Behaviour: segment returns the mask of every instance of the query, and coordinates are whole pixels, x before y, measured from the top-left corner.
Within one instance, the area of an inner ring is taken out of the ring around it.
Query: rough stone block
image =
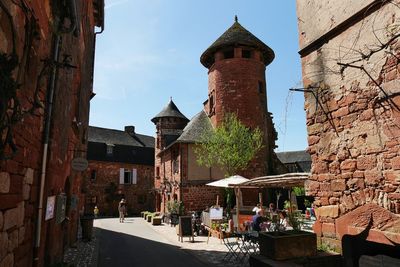
[[[317,217],[324,217],[337,218],[339,215],[339,206],[337,205],[327,205],[329,206],[324,206],[317,208],[315,212],[316,212]]]
[[[6,172],[0,172],[0,193],[8,193],[10,189],[10,174]]]
[[[357,161],[356,160],[348,159],[344,161],[340,164],[340,167],[343,172],[344,171],[354,171],[356,168]]]
[[[376,170],[373,170],[369,171],[365,171],[364,176],[365,174],[365,184],[367,185],[371,185],[373,186],[378,185],[383,177],[381,172]]]
[[[7,232],[0,232],[0,260],[7,254],[8,248],[8,236]]]
[[[376,156],[377,155],[370,155],[368,156],[363,156],[358,158],[357,161],[357,169],[360,170],[369,170],[375,168],[377,163]]]
[[[313,165],[312,172],[313,173],[319,174],[323,173],[327,173],[328,171],[328,164],[325,162],[317,162]]]
[[[0,262],[0,266],[3,267],[13,267],[14,265],[14,257],[12,253],[10,253]]]
[[[3,227],[4,220],[3,213],[4,212],[0,211],[0,231],[2,231]]]
[[[9,234],[8,251],[11,252],[18,246],[18,229],[17,229],[13,231]]]
[[[341,180],[335,180],[331,181],[331,190],[334,191],[342,191],[346,190],[346,181],[343,179],[339,179]]]
[[[395,157],[391,159],[392,168],[396,170],[399,170],[400,168],[400,156],[396,157]]]
[[[343,201],[341,201],[343,205],[344,205],[347,210],[351,210],[355,208],[355,206],[352,198],[351,195],[343,195],[342,200]]]
[[[310,146],[315,144],[318,143],[319,139],[320,141],[320,137],[315,135],[311,136],[309,136],[308,139],[308,143]]]
[[[21,226],[23,225],[24,215],[24,203],[22,202],[18,204],[17,208],[10,209],[5,212],[4,215],[4,230],[7,230],[15,226]]]
[[[23,196],[23,200],[29,200],[30,195],[30,191],[31,187],[29,184],[24,184],[23,186],[23,190],[22,194]]]
[[[34,170],[30,168],[27,168],[24,176],[24,183],[29,184],[33,184],[34,178]]]

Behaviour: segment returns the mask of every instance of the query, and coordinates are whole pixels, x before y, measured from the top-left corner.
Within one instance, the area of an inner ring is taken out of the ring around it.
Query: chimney
[[[127,132],[129,135],[134,136],[135,134],[135,126],[125,126],[124,128],[126,133]]]

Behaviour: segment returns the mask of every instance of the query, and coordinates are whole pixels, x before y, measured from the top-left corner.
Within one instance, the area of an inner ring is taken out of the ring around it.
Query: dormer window
[[[112,144],[107,144],[106,147],[106,152],[107,156],[111,156],[113,155],[113,151],[114,145]]]

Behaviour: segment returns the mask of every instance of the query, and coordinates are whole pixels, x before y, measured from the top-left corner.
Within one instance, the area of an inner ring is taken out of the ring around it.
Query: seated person
[[[252,229],[255,231],[259,232],[261,230],[260,225],[263,221],[263,217],[261,215],[261,210],[258,210],[256,214],[252,218]]]
[[[257,211],[261,210],[261,204],[259,203],[251,210],[257,214]]]
[[[280,213],[279,211],[279,228],[280,226],[281,230],[285,230],[287,228],[288,224],[287,219],[287,215],[285,211],[281,211]]]

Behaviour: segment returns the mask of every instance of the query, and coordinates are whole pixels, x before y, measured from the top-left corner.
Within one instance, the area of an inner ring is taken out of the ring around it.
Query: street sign
[[[88,166],[88,162],[87,159],[83,158],[74,158],[71,163],[71,166],[73,170],[78,171],[82,171],[86,170]]]

